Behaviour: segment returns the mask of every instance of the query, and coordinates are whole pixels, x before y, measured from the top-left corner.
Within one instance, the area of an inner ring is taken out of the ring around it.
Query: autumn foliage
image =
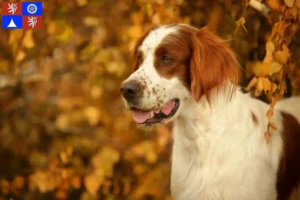
[[[43,28],[39,30],[0,30],[0,200],[9,199],[79,199],[83,200],[104,199],[169,199],[170,156],[172,137],[167,127],[163,127],[153,132],[144,132],[137,129],[130,112],[125,109],[119,93],[120,84],[130,73],[132,52],[135,42],[144,32],[155,25],[175,23],[187,23],[199,27],[207,26],[211,30],[229,41],[237,54],[243,73],[240,83],[245,89],[264,101],[271,102],[270,110],[266,115],[270,122],[265,134],[266,140],[270,138],[277,125],[272,123],[272,115],[276,100],[300,93],[300,0],[268,0],[264,1],[212,0],[195,1],[191,0],[154,0],[150,1],[136,0],[76,0],[70,1],[55,0],[43,2]]]

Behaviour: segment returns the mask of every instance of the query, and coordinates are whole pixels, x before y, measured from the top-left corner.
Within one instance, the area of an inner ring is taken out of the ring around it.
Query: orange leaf
[[[274,53],[274,57],[277,62],[281,64],[286,64],[288,59],[289,59],[290,56],[289,51],[289,50],[285,44],[283,47],[283,50],[282,51],[278,51]]]
[[[276,103],[276,98],[272,96],[271,101],[271,107],[274,108]]]
[[[272,64],[270,66],[269,74],[270,76],[274,74],[279,72],[282,68],[282,64],[281,64],[277,62],[272,62]]]
[[[253,77],[247,86],[244,90],[248,92],[255,86],[257,82],[257,78],[255,77]]]
[[[284,0],[285,4],[289,7],[293,7],[295,0]]]
[[[296,0],[295,3],[296,6],[299,10],[300,8],[300,0]],[[300,18],[299,19],[300,21]]]
[[[267,78],[262,78],[262,80],[263,88],[265,92],[271,91],[271,87],[272,85],[269,79]]]
[[[266,115],[269,120],[272,118],[274,111],[273,113],[273,108],[271,107],[267,112],[267,114]]]
[[[268,0],[268,5],[269,5],[271,9],[276,10],[278,10],[280,7],[280,1],[278,0]]]

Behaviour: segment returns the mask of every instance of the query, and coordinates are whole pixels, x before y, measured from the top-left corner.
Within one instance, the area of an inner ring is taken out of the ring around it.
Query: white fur
[[[140,107],[144,109],[151,109],[159,107],[157,101],[162,100],[164,104],[174,98],[180,99],[180,106],[176,114],[172,119],[174,123],[174,140],[172,160],[171,191],[172,197],[176,200],[275,200],[277,196],[276,191],[276,182],[278,166],[283,143],[280,133],[282,129],[282,117],[277,109],[274,113],[273,120],[278,129],[267,144],[264,138],[264,133],[267,129],[268,121],[266,115],[269,105],[250,97],[248,94],[243,94],[240,90],[236,91],[230,101],[228,95],[231,86],[229,82],[221,88],[218,93],[213,91],[210,105],[204,96],[197,103],[192,97],[190,93],[177,77],[167,79],[160,76],[154,68],[154,50],[168,34],[176,32],[176,27],[161,27],[150,32],[140,47],[145,56],[144,60],[139,69],[126,80],[146,80],[145,90]],[[278,107],[282,108],[288,104],[295,105],[299,98],[286,102],[278,103]],[[293,112],[293,107],[286,107],[284,111]],[[257,118],[259,123],[255,123],[252,117],[252,112]],[[153,88],[160,90],[155,94],[151,93]],[[150,97],[146,92],[151,92]]]
[[[183,110],[175,120],[173,155],[171,186],[172,196],[176,199],[185,200],[183,199],[228,200],[276,200],[276,178],[280,155],[282,148],[282,140],[279,132],[274,133],[268,145],[265,140],[264,135],[268,122],[265,114],[269,106],[237,90],[230,102],[226,102],[226,95],[220,93],[214,94],[211,106],[207,104],[206,98],[202,98],[198,104],[192,97],[183,106]],[[274,121],[277,126],[278,131],[282,130],[280,113],[275,112]],[[255,124],[252,118],[252,112],[258,117],[259,125]]]

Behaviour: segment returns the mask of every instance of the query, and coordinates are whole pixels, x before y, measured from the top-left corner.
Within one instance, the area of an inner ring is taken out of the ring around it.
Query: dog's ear
[[[210,32],[207,28],[203,28],[196,31],[195,32],[192,37],[192,54],[190,63],[191,85],[191,92],[193,97],[198,101],[205,94],[207,99],[210,103],[210,97],[212,89],[220,87],[224,82],[231,81],[235,86],[238,82],[239,70],[235,56],[228,46],[226,42],[214,34]]]

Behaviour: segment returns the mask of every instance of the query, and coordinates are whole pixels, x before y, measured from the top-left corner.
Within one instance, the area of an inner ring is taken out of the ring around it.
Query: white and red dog
[[[134,71],[126,81],[122,84],[121,91],[127,106],[133,113],[133,119],[142,127],[147,128],[173,121],[174,141],[172,159],[171,190],[172,197],[177,200],[275,200],[300,199],[296,196],[300,178],[300,97],[295,97],[278,102],[275,108],[273,119],[277,129],[267,144],[264,138],[264,133],[267,129],[268,121],[266,114],[270,106],[243,93],[237,87],[239,69],[234,54],[223,40],[205,29],[197,29],[187,25],[177,24],[179,25],[160,26],[149,31],[138,41],[134,55]]]

